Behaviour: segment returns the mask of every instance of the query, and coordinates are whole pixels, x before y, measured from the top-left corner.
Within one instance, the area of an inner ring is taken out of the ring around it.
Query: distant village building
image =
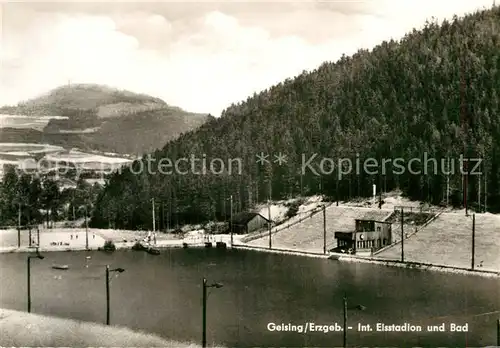
[[[231,232],[231,226],[233,233],[240,234],[245,234],[267,227],[270,221],[260,214],[253,212],[243,212],[233,216],[232,221],[229,225]]]
[[[106,183],[106,180],[101,178],[99,179],[92,178],[88,178],[83,180],[92,186],[94,186],[96,184],[100,186],[104,187]]]
[[[56,181],[58,185],[61,190],[68,189],[76,189],[77,187],[77,183],[67,178],[63,178],[58,178],[58,180]]]
[[[337,241],[337,247],[346,250],[352,249],[353,253],[367,252],[371,253],[384,247],[392,243],[392,236],[391,223],[387,222],[373,220],[355,219],[355,230],[347,232],[335,232],[335,238]]]

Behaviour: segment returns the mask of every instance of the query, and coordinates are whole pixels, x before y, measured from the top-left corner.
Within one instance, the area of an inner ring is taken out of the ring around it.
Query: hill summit
[[[121,153],[141,154],[155,150],[182,133],[193,129],[204,123],[207,115],[191,113],[174,106],[169,105],[161,99],[146,95],[96,84],[73,84],[56,88],[43,95],[20,103],[16,106],[8,106],[0,108],[0,114],[39,116],[66,116],[67,120],[57,119],[52,119],[42,132],[38,132],[39,141],[47,142],[68,147],[76,147],[88,150],[97,150]],[[38,137],[33,134],[34,130],[14,131],[10,129],[6,129],[0,133],[0,141],[31,142]],[[26,137],[21,136],[24,131]]]
[[[99,108],[99,107],[123,103],[132,105],[137,104],[165,106],[166,104],[163,100],[143,94],[139,94],[124,90],[119,90],[108,86],[95,84],[73,84],[58,87],[43,95],[23,103],[22,106],[26,105],[26,107],[43,105],[71,109],[82,109],[86,110]]]

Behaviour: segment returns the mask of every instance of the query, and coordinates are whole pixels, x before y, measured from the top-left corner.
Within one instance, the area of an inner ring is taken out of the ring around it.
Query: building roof
[[[355,219],[355,221],[373,222],[384,224],[385,224],[391,225],[392,223],[391,222],[383,221],[383,219],[379,220],[373,219]]]
[[[258,216],[262,217],[265,221],[270,221],[260,214],[255,212],[242,212],[233,216],[232,221],[233,225],[244,225],[246,224],[255,217]]]
[[[336,231],[334,235],[336,239],[344,239],[353,240],[354,234],[356,232],[350,231],[351,232],[340,231]]]
[[[102,186],[104,186],[106,184],[106,180],[101,178],[101,179],[90,178],[88,179],[84,179],[85,181],[91,185],[98,184]]]
[[[65,178],[64,177],[56,180],[57,184],[61,187],[67,188],[72,187],[70,188],[77,187],[77,184],[73,181],[67,178]]]

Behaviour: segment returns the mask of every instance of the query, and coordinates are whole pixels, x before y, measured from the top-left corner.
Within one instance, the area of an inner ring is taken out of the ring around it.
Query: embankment
[[[336,260],[346,262],[354,262],[369,263],[402,268],[414,269],[427,270],[451,273],[468,275],[472,275],[495,278],[500,276],[500,272],[496,272],[494,271],[477,269],[473,270],[460,267],[427,263],[413,262],[404,262],[396,260],[390,260],[373,258],[350,255],[333,255],[329,258]]]
[[[249,250],[260,251],[272,253],[291,255],[296,255],[308,257],[319,258],[328,258],[329,256],[322,253],[318,253],[298,250],[293,249],[279,248],[271,248],[271,249],[263,247],[250,245],[238,244],[233,244],[233,249]]]
[[[317,258],[326,258],[337,261],[346,262],[368,263],[402,268],[426,270],[443,272],[459,274],[480,276],[493,278],[500,277],[500,272],[485,270],[474,270],[458,267],[435,264],[415,262],[403,262],[396,260],[390,260],[367,257],[361,256],[332,253],[327,254],[296,250],[280,248],[272,248],[272,249],[261,247],[238,244],[234,244],[234,249],[250,250],[273,253],[292,255],[296,255]]]
[[[199,346],[193,343],[185,343],[167,340],[151,334],[137,332],[126,328],[102,325],[94,323],[84,322],[68,319],[57,318],[4,309],[0,309],[0,325],[1,329],[0,346],[5,347],[89,347],[177,347],[186,348]]]
[[[84,246],[46,246],[38,248],[39,253],[46,252],[76,251],[83,251],[87,250]],[[36,252],[37,248],[35,247],[21,246],[20,248],[14,247],[6,247],[0,248],[0,253],[30,252]],[[158,249],[171,248],[179,248],[183,247],[183,240],[175,240],[173,241],[164,241],[157,243],[154,247]],[[136,242],[118,242],[113,244],[115,244],[116,250],[130,250],[135,243]],[[99,248],[94,247],[90,247],[88,250],[99,250]],[[200,243],[196,244],[188,244],[191,246],[205,245]]]

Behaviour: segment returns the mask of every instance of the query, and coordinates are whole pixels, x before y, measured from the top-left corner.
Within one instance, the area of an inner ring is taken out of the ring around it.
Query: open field
[[[462,213],[442,213],[435,220],[412,236],[405,240],[404,245],[405,260],[410,261],[467,268],[471,268],[472,240],[472,216],[467,217]],[[500,271],[500,217],[492,214],[476,214],[475,245],[475,260],[476,268],[494,271]],[[392,259],[401,259],[401,246],[398,244],[377,254],[377,258]]]
[[[20,168],[43,170],[55,165],[61,165],[71,164],[75,167],[86,170],[91,170],[100,171],[104,170],[111,171],[132,162],[132,159],[115,156],[106,156],[94,153],[89,153],[72,150],[68,151],[61,147],[46,144],[18,143],[0,143],[0,175],[3,175],[3,164],[9,164],[14,165]],[[34,159],[41,154],[44,157],[38,162]]]
[[[18,115],[14,115],[0,114],[0,128],[16,128],[25,129],[30,128],[42,131],[51,119],[68,119],[68,117],[62,116],[36,116]]]
[[[63,250],[70,248],[84,248],[86,243],[86,238],[85,229],[76,229],[72,232],[66,231],[62,231],[58,230],[40,230],[40,247],[43,251],[44,248],[52,248],[51,243],[62,243],[62,245],[58,245],[57,247]],[[17,247],[18,243],[18,237],[17,230],[13,229],[9,230],[0,230],[0,248],[10,248]],[[105,240],[101,235],[89,230],[89,248],[96,249],[103,246]],[[29,232],[26,230],[21,230],[21,246],[29,246]],[[37,236],[36,231],[32,231],[32,240],[37,241]]]
[[[69,249],[81,249],[85,248],[86,242],[86,233],[85,228],[57,228],[53,229],[40,229],[40,250],[49,249],[51,250],[58,249],[64,250]],[[134,241],[145,238],[148,232],[142,231],[131,231],[107,229],[88,229],[89,248],[96,249],[103,246],[106,240],[111,240],[115,243],[123,243],[126,241],[127,245],[133,245]],[[0,248],[5,249],[17,248],[18,242],[17,230],[12,229],[10,230],[0,230]],[[182,242],[177,238],[170,234],[157,233],[157,243],[161,246],[164,242],[177,241],[178,244]],[[26,230],[21,230],[21,246],[25,247],[29,245],[29,232]],[[32,239],[37,240],[36,230],[32,234]],[[63,244],[54,246],[50,244],[54,242]]]
[[[27,347],[59,347],[63,346],[70,347],[177,347],[181,348],[198,347],[194,344],[170,341],[151,334],[136,332],[126,328],[107,326],[91,323],[32,314],[10,310],[0,309],[1,331],[0,346],[6,347],[10,346]]]
[[[287,229],[282,230],[272,235],[272,245],[277,248],[283,248],[293,250],[316,252],[323,252],[323,214],[320,212],[308,219]],[[326,232],[327,248],[330,249],[336,246],[334,235],[335,231],[349,231],[354,229],[354,219],[368,219],[383,220],[391,214],[392,210],[384,210],[356,207],[337,206],[333,205],[326,208]],[[269,241],[267,236],[248,242],[249,246],[259,246],[263,247],[268,246]]]
[[[85,228],[64,228],[56,227],[52,229],[40,229],[40,251],[52,251],[85,250],[86,246],[86,233]],[[203,231],[194,231],[184,234],[156,233],[156,245],[152,240],[151,242],[157,248],[182,247],[185,242],[190,246],[204,246],[204,242],[224,242],[227,246],[231,245],[231,234],[204,234]],[[88,228],[89,248],[95,250],[103,246],[106,240],[110,240],[114,242],[117,249],[128,249],[132,247],[136,241],[143,240],[147,237],[148,231],[134,231],[107,229],[94,229]],[[36,247],[37,236],[36,231],[32,232],[33,249],[29,249],[29,233],[26,229],[21,232],[21,248],[18,248],[18,239],[17,230],[12,229],[8,230],[0,230],[0,252],[25,252],[34,251]],[[233,237],[233,243],[237,244],[241,244],[241,239],[244,235],[235,235]],[[58,245],[50,245],[55,242]]]
[[[26,143],[0,143],[0,155],[7,155],[11,157],[17,156],[21,157],[38,154],[47,154],[46,160],[58,161],[77,162],[92,162],[115,163],[126,163],[131,161],[130,159],[118,157],[117,155],[113,154],[106,156],[95,153],[88,153],[75,150],[66,151],[63,147],[48,144]]]
[[[0,143],[0,154],[14,154],[18,153],[29,154],[35,154],[53,152],[61,151],[65,150],[62,147],[53,145],[46,144],[26,143]]]
[[[48,155],[45,158],[46,160],[51,161],[58,162],[81,163],[93,162],[98,163],[118,164],[122,164],[131,162],[130,159],[115,157],[110,157],[77,151],[72,150],[68,152]]]

